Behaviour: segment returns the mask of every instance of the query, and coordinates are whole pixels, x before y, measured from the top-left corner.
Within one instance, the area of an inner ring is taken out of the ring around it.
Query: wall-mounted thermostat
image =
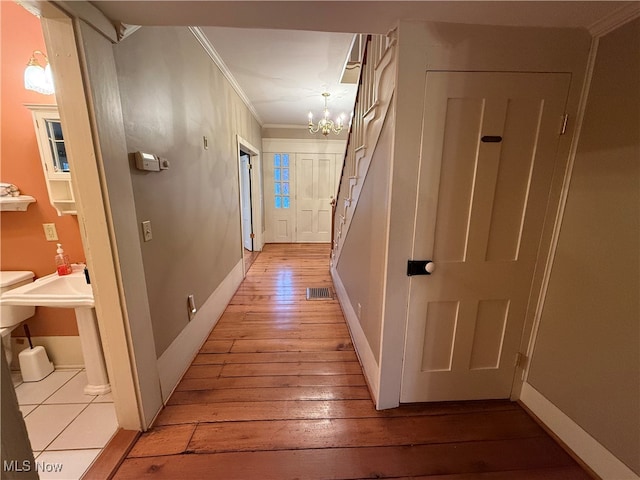
[[[169,169],[169,162],[165,159],[152,154],[138,151],[134,153],[135,159],[135,164],[137,169],[145,171],[159,171],[162,169]]]

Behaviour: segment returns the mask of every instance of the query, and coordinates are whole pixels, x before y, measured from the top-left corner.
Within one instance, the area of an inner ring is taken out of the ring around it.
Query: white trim
[[[253,247],[255,251],[261,251],[264,245],[264,232],[262,231],[263,219],[265,214],[262,208],[264,204],[262,200],[264,194],[262,180],[262,157],[259,149],[243,138],[239,135],[236,135],[236,139],[238,162],[240,162],[240,152],[241,148],[245,151],[250,154],[252,165],[250,173],[252,185],[252,195],[251,199],[252,205],[252,218],[254,238]],[[239,171],[239,183],[241,181]]]
[[[273,153],[277,152],[298,153],[314,153],[335,154],[344,155],[346,148],[346,139],[342,140],[333,140],[313,138],[314,139],[291,139],[263,138],[262,142],[263,152],[269,152]]]
[[[379,367],[376,361],[372,350],[367,340],[356,313],[351,303],[345,288],[336,269],[333,266],[330,270],[337,296],[349,328],[350,335],[354,344],[356,352],[368,382],[370,390],[374,398],[374,402],[377,406],[378,401],[379,387]]]
[[[224,76],[229,82],[232,87],[242,100],[260,125],[261,127],[263,123],[258,113],[248,97],[242,89],[229,69],[224,62],[222,58],[215,49],[209,40],[199,27],[189,27],[189,29],[194,36],[202,46],[205,51],[218,67]]]
[[[118,32],[119,42],[120,42],[127,38],[141,28],[141,25],[131,25],[120,22],[118,25]]]
[[[184,328],[172,343],[158,359],[157,366],[163,402],[166,402],[212,330],[218,321],[243,279],[243,263],[241,259],[233,269],[200,308],[188,325]]]
[[[613,31],[628,22],[640,17],[640,2],[630,2],[603,18],[595,22],[588,27],[589,32],[595,37],[601,37]]]
[[[520,401],[564,442],[567,446],[597,474],[604,479],[629,480],[640,480],[640,477],[631,470],[588,433],[528,383],[525,382],[522,389]]]

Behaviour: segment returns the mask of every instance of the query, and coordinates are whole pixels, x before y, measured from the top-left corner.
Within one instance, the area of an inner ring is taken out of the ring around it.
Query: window
[[[54,171],[57,172],[69,172],[69,168],[60,121],[48,119],[46,119],[45,122],[47,130],[47,134],[51,149]]]
[[[289,154],[281,154],[274,154],[274,188],[275,208],[278,209],[282,208],[286,209],[290,208],[290,181]]]

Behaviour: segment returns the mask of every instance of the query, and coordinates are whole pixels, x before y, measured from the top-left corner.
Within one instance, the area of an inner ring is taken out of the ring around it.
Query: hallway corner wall
[[[604,460],[609,455],[616,457],[639,477],[640,471],[640,339],[640,257],[638,251],[640,228],[640,60],[637,53],[640,42],[640,19],[636,19],[600,38],[585,113],[570,180],[557,242],[527,380],[529,389],[523,391],[523,401],[542,408],[533,412],[541,416],[553,411],[581,435],[572,435],[565,442],[577,452],[589,455],[590,466],[603,478],[634,478],[623,466]],[[583,437],[596,446],[587,450]]]

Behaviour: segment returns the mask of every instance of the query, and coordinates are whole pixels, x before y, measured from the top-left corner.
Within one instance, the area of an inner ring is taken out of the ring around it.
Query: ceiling
[[[322,91],[329,91],[329,109],[332,115],[351,112],[355,96],[355,86],[338,83],[355,33],[385,33],[400,19],[494,25],[590,28],[609,16],[639,2],[595,1],[375,1],[188,1],[120,1],[101,0],[91,2],[113,21],[132,25],[183,26],[199,26],[217,53],[263,125],[305,125],[310,110],[318,117],[323,107]]]
[[[264,126],[284,125],[305,127],[310,110],[318,120],[324,107],[322,93],[330,92],[328,103],[332,118],[343,112],[348,117],[353,107],[357,86],[353,84],[340,84],[341,75],[354,35],[345,33],[328,33],[303,31],[202,27],[201,29],[223,61],[250,102]]]

